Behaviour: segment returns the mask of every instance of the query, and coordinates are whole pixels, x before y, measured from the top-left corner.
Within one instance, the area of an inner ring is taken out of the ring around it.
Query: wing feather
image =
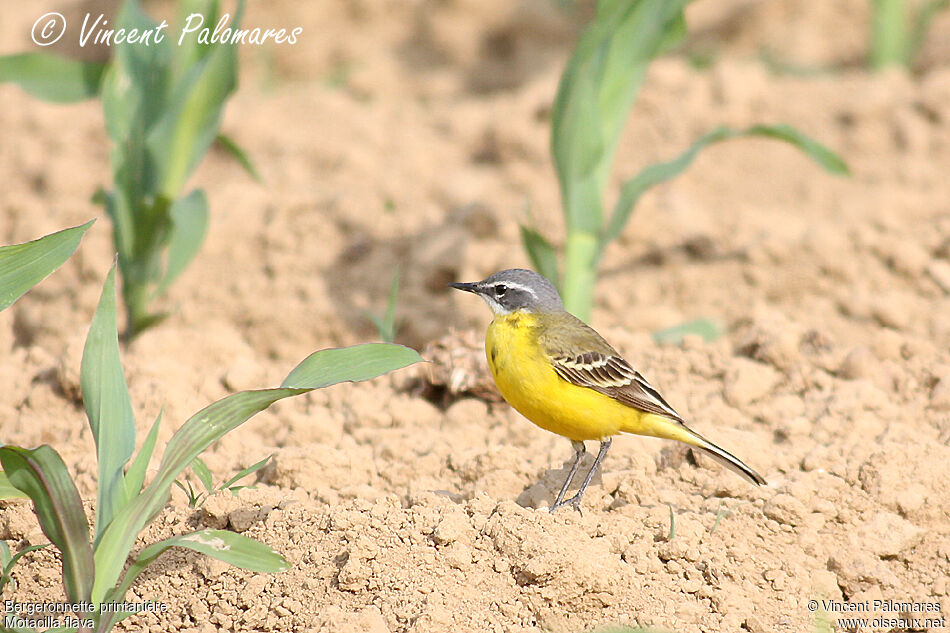
[[[628,406],[684,423],[683,419],[665,400],[653,386],[592,329],[576,319],[569,328],[556,328],[559,333],[557,337],[542,337],[541,343],[557,374],[563,379],[575,385],[590,388]],[[571,332],[570,340],[564,340],[565,332]],[[586,349],[581,353],[575,353],[581,349]]]

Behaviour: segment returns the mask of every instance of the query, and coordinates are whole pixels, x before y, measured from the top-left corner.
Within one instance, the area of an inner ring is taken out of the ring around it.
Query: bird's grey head
[[[476,294],[483,298],[495,314],[509,314],[517,310],[525,310],[531,312],[555,312],[564,310],[564,306],[556,289],[550,281],[538,273],[524,269],[508,269],[496,273],[479,282],[469,283],[450,282],[451,287]]]

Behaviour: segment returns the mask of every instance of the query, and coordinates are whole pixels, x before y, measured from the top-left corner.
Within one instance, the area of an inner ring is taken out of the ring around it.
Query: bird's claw
[[[579,514],[584,515],[581,506],[581,495],[576,495],[573,497],[550,506],[549,513],[553,514],[556,510],[569,505],[573,507]]]

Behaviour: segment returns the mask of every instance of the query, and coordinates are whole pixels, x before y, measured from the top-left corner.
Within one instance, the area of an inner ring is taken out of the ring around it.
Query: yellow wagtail
[[[575,451],[575,457],[569,473],[550,511],[568,504],[579,510],[582,496],[611,445],[611,436],[622,432],[678,440],[703,451],[755,484],[766,484],[762,477],[736,457],[692,431],[663,397],[594,330],[566,310],[554,285],[541,275],[525,269],[511,269],[495,273],[479,283],[450,283],[453,288],[478,294],[495,313],[486,336],[486,355],[493,378],[506,401],[528,419],[540,427],[570,439]],[[600,440],[600,451],[577,494],[566,501],[564,497],[585,453],[584,440]]]

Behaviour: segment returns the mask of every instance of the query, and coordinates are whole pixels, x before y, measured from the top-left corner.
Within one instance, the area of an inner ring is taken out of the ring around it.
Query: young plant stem
[[[600,252],[598,235],[585,231],[570,231],[565,246],[565,265],[562,289],[562,293],[567,310],[586,322],[590,322],[594,288],[596,283]]]
[[[907,61],[908,46],[907,37],[907,14],[904,0],[872,0],[871,64],[874,69],[879,70],[892,65],[904,65]]]

